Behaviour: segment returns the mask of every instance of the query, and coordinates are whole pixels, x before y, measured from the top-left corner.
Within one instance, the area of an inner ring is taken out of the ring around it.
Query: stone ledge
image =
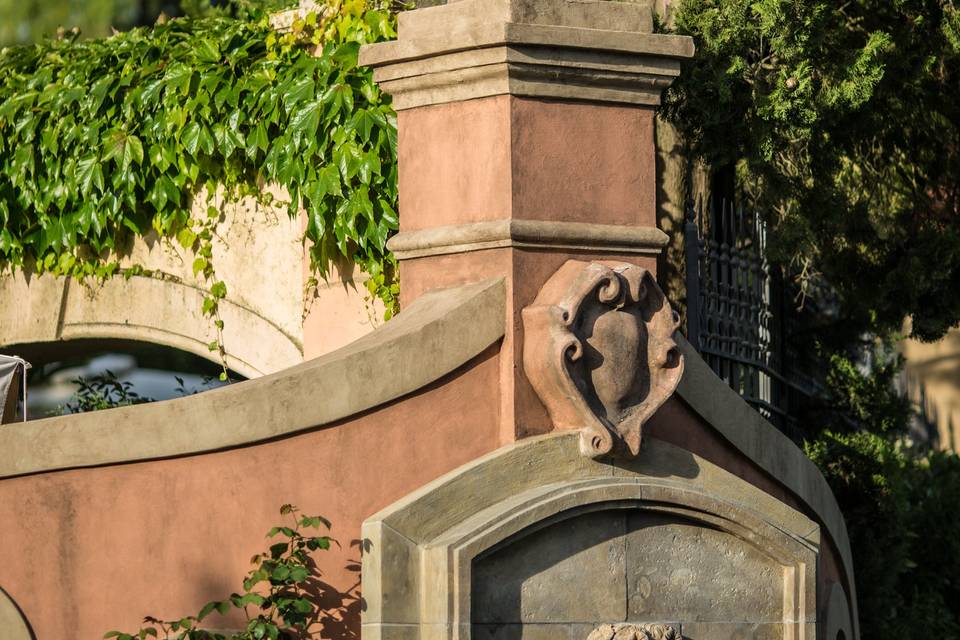
[[[388,241],[388,247],[399,260],[506,247],[573,250],[634,254],[657,255],[668,242],[667,235],[657,228],[585,223],[511,219],[445,226],[422,230],[403,232]]]
[[[537,25],[510,23],[477,25],[473,28],[448,32],[441,36],[421,37],[415,40],[398,40],[367,45],[360,49],[359,65],[375,67],[415,61],[447,54],[498,47],[542,47],[555,50],[571,49],[683,59],[692,57],[695,50],[692,39],[686,36],[579,28],[559,25]]]

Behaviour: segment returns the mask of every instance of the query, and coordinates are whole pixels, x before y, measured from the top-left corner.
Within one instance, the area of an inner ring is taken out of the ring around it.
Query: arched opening
[[[214,362],[177,348],[141,341],[118,339],[78,339],[65,341],[19,344],[0,348],[0,353],[19,356],[30,362],[32,368],[28,372],[27,417],[31,420],[104,408],[117,404],[133,404],[170,399],[201,392],[246,378],[228,369],[228,381],[220,380],[223,369]],[[18,418],[23,416],[22,400],[17,410]]]

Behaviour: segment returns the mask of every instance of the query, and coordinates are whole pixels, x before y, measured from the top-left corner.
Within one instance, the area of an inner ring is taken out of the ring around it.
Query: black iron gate
[[[793,358],[785,337],[790,320],[782,279],[767,259],[767,229],[759,214],[723,201],[705,206],[701,203],[688,205],[686,231],[687,338],[717,375],[769,420],[790,437],[798,438],[799,431],[794,421],[795,408],[808,391],[791,379],[788,364]]]

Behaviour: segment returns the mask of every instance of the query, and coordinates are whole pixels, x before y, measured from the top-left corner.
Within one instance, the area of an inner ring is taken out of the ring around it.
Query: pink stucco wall
[[[412,109],[399,112],[399,174],[401,231],[411,231],[439,226],[511,218],[655,226],[656,173],[652,109],[613,105],[541,100],[506,95]]]
[[[344,422],[266,444],[182,458],[58,472],[0,480],[0,583],[24,612],[39,640],[66,640],[101,637],[108,629],[136,630],[145,614],[173,618],[196,612],[205,602],[238,591],[250,557],[268,547],[265,532],[280,521],[279,506],[288,502],[333,520],[332,534],[343,546],[321,555],[324,579],[333,588],[329,604],[342,609],[343,624],[331,624],[323,637],[338,640],[359,636],[358,566],[359,550],[355,545],[363,519],[425,483],[497,447],[497,355],[493,347],[450,378],[401,401]]]

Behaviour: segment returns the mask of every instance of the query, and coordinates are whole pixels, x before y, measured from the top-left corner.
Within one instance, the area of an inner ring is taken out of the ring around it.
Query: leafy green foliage
[[[179,0],[179,13],[192,17],[202,17],[221,16],[242,19],[251,19],[261,15],[265,12],[277,11],[297,6],[297,0]]]
[[[112,371],[108,370],[103,374],[94,376],[77,378],[71,381],[79,386],[67,404],[59,409],[58,414],[73,414],[138,404],[153,402],[153,398],[142,396],[134,390],[131,382],[119,380]]]
[[[955,454],[935,453],[924,456],[902,449],[893,439],[868,432],[842,434],[828,432],[807,447],[807,453],[821,467],[839,502],[848,527],[855,568],[862,636],[872,640],[919,639],[931,633],[944,638],[960,637],[960,616],[955,605],[960,601],[960,582],[956,577],[960,568],[960,523],[955,516],[960,506],[960,459]]]
[[[808,285],[820,275],[841,294],[847,324],[856,331],[898,331],[904,316],[911,315],[916,336],[933,339],[960,320],[960,296],[949,294],[960,276],[960,102],[953,97],[960,80],[960,13],[954,0],[683,0],[675,16],[675,31],[694,36],[699,52],[668,93],[664,113],[677,126],[694,154],[716,167],[735,166],[740,187],[771,218],[773,257]]]
[[[323,276],[332,258],[342,255],[381,277],[388,298],[395,264],[385,250],[386,239],[396,230],[396,115],[366,69],[356,67],[359,45],[395,36],[395,18],[390,12],[370,7],[362,0],[331,0],[323,18],[311,13],[283,35],[272,31],[265,15],[253,21],[227,18],[179,19],[86,43],[72,37],[0,51],[0,264],[78,277],[109,277],[119,272],[118,259],[130,237],[154,232],[197,253],[194,272],[208,282],[204,311],[219,323],[218,304],[228,290],[210,263],[212,224],[221,213],[213,209],[199,219],[191,219],[191,199],[203,188],[212,196],[220,186],[229,196],[260,195],[263,183],[280,183],[289,194],[289,214],[305,209],[313,267]]]
[[[839,354],[832,354],[825,360],[828,367],[825,385],[829,395],[816,423],[836,433],[847,433],[864,430],[881,436],[900,437],[906,435],[912,411],[908,403],[894,386],[903,364],[899,356],[887,356],[878,348],[878,356],[874,358],[874,364],[869,375],[864,374],[853,362]]]
[[[250,562],[254,566],[244,579],[242,592],[231,594],[227,599],[207,603],[196,615],[166,622],[150,616],[144,620],[146,626],[133,633],[110,631],[103,636],[120,640],[144,640],[151,637],[169,640],[256,640],[300,637],[321,619],[322,615],[315,593],[318,570],[312,556],[317,551],[329,549],[334,540],[327,535],[307,535],[308,530],[329,529],[331,523],[321,516],[304,516],[294,505],[281,506],[280,513],[290,518],[290,524],[273,527],[267,534],[268,538],[279,539],[263,553],[255,555]],[[247,620],[244,631],[228,635],[203,630],[200,625],[214,612],[224,615],[235,609],[242,610]]]
[[[876,640],[923,638],[932,632],[939,637],[957,637],[960,632],[960,616],[954,605],[960,600],[960,521],[954,516],[960,508],[960,457],[950,453],[927,453],[907,445],[910,411],[906,401],[890,385],[900,366],[895,358],[882,363],[869,375],[860,371],[849,359],[834,355],[828,376],[832,410],[820,424],[826,428],[805,444],[806,452],[824,473],[840,505],[848,527],[854,563],[862,637]]]

